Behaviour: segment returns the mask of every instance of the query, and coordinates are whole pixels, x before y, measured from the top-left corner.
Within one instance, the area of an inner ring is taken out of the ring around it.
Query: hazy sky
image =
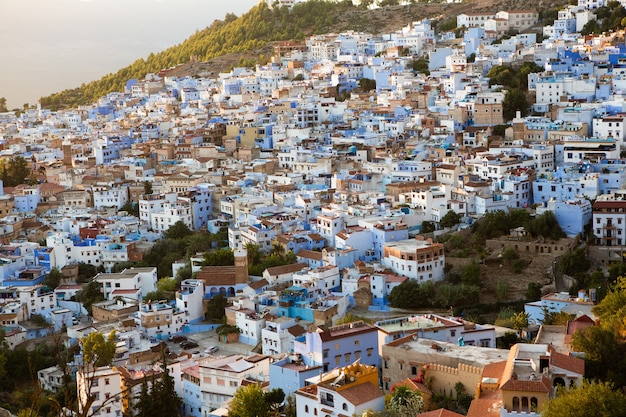
[[[216,19],[222,19],[228,11],[239,16],[257,4],[258,0],[0,0],[0,97],[6,97],[9,108],[21,107],[24,103],[35,104],[40,97],[68,88],[76,87],[119,69],[152,52],[158,52],[181,42],[196,31],[210,25]]]

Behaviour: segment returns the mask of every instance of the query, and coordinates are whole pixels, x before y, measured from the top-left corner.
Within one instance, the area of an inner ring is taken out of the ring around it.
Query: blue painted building
[[[331,327],[326,330],[318,329],[314,332],[308,332],[294,340],[294,352],[303,356],[308,356],[317,364],[322,364],[323,372],[349,365],[358,360],[363,364],[380,366],[380,355],[378,349],[378,332],[377,328],[361,321]]]
[[[269,373],[270,389],[281,388],[286,395],[293,395],[294,391],[306,385],[306,379],[321,375],[323,369],[321,365],[314,363],[308,355],[292,354],[284,358],[271,364]]]

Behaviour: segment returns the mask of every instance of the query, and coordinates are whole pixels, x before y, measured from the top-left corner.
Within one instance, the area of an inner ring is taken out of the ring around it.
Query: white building
[[[270,358],[262,355],[254,355],[249,357],[245,357],[241,355],[232,355],[199,364],[199,370],[202,407],[202,415],[208,415],[212,411],[223,406],[232,399],[237,389],[243,384],[268,381],[269,373]]]
[[[155,231],[165,232],[166,231],[177,222],[181,221],[191,229],[193,229],[192,217],[191,212],[191,208],[188,202],[178,201],[177,202],[164,205],[163,210],[160,212],[151,213],[151,219],[152,229]]]
[[[163,194],[154,194],[144,195],[139,200],[139,219],[148,224],[148,229],[154,229],[154,225],[152,222],[152,214],[157,213],[161,213],[163,210],[165,205],[175,203],[177,199],[176,193],[167,193]]]
[[[288,329],[297,325],[296,324],[295,319],[284,316],[279,316],[266,320],[266,326],[261,332],[263,355],[274,355],[290,351],[290,347],[293,348],[293,338]]]
[[[169,336],[181,332],[186,322],[185,312],[180,310],[167,304],[161,303],[152,303],[150,304],[141,304],[139,308],[138,312],[132,314],[131,316],[134,320],[137,327],[145,338],[152,338],[165,339]]]
[[[410,278],[415,279],[419,282],[432,281],[441,281],[444,277],[445,258],[443,244],[439,243],[433,243],[431,239],[426,240],[412,239],[386,243],[384,247],[384,253],[383,264],[391,268],[396,274]]]
[[[119,209],[126,204],[129,200],[128,190],[127,187],[119,187],[99,186],[93,188],[93,196],[94,208],[99,209],[107,207],[113,207]]]
[[[87,366],[83,366],[78,369],[76,376],[77,393],[79,406],[79,413],[84,413],[88,415],[95,415],[105,417],[122,417],[122,399],[121,376],[118,370],[109,366],[92,369]],[[91,410],[87,412],[84,407],[88,405],[89,398],[93,398],[93,402],[89,406]]]
[[[93,278],[101,285],[101,291],[106,299],[112,299],[116,296],[114,292],[117,290],[139,290],[139,299],[142,299],[147,293],[156,291],[157,277],[157,267],[145,267],[141,268],[128,268],[119,273],[100,273]]]
[[[185,312],[186,319],[189,323],[204,319],[203,299],[204,297],[204,282],[201,280],[188,279],[181,282],[181,290],[176,293],[176,307],[180,310]]]

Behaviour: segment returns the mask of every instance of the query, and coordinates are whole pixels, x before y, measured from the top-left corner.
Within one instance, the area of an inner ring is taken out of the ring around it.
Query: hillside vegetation
[[[202,61],[231,53],[239,53],[261,48],[269,42],[290,39],[304,39],[306,33],[324,33],[332,27],[336,16],[352,6],[346,3],[336,4],[315,0],[299,4],[290,11],[285,7],[271,10],[263,2],[240,17],[230,14],[223,20],[215,20],[212,25],[201,31],[195,33],[182,43],[158,53],[151,54],[145,59],[140,59],[115,73],[108,74],[99,80],[41,98],[42,107],[54,110],[61,108],[87,104],[112,91],[122,91],[127,80],[132,79],[142,79],[147,73],[156,73],[162,69],[171,67],[189,61],[192,57]]]
[[[428,17],[438,16],[440,22],[452,23],[458,13],[473,11],[493,11],[514,6],[510,0],[481,0],[463,3],[417,3],[405,6],[392,5],[374,10],[369,10],[353,6],[351,0],[346,0],[335,3],[321,0],[311,0],[298,4],[290,10],[286,7],[270,9],[265,3],[259,4],[240,17],[228,13],[223,20],[217,20],[204,30],[198,31],[180,44],[138,60],[114,73],[107,74],[99,80],[84,84],[79,87],[62,91],[40,99],[42,107],[54,110],[88,104],[113,91],[123,91],[125,83],[130,79],[143,79],[147,73],[157,73],[161,70],[192,62],[201,62],[229,55],[226,68],[217,66],[218,70],[227,71],[235,65],[244,66],[267,62],[270,58],[268,46],[273,42],[284,40],[303,40],[306,36],[347,30],[364,31],[376,34],[393,31],[412,21]]]

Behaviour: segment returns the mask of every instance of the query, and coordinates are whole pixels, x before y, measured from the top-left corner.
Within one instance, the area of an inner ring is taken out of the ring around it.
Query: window
[[[110,380],[109,378],[105,378],[105,385],[109,385],[110,384]]]
[[[354,342],[355,345],[359,345],[360,341],[359,343],[359,339],[355,339]]]
[[[387,369],[388,369],[388,360],[384,360],[384,368]]]
[[[340,364],[341,360],[341,355],[337,355],[336,354],[335,359],[336,364]]]
[[[346,353],[345,356],[345,360],[346,362],[350,362],[351,357],[351,353]]]
[[[368,348],[367,351],[367,357],[371,357],[373,353],[373,348]]]

